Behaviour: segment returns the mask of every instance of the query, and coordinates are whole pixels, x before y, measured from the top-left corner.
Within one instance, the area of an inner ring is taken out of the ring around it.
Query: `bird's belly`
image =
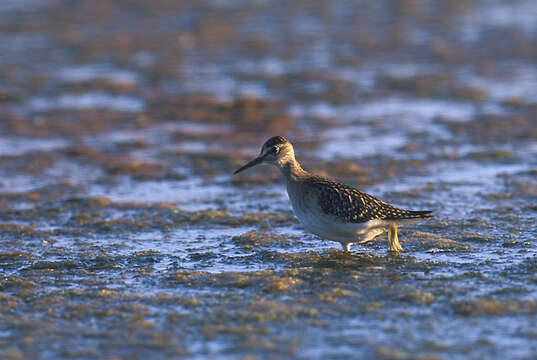
[[[292,201],[293,209],[295,214],[305,229],[306,230],[312,233],[328,240],[344,242],[356,240],[357,236],[367,225],[363,223],[344,223],[336,219],[332,216],[322,213],[321,209],[314,206],[303,206],[304,203]]]

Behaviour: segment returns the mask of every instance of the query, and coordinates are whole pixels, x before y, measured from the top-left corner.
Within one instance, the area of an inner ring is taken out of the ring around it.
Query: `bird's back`
[[[414,211],[402,209],[389,204],[353,187],[321,176],[309,175],[295,181],[295,184],[288,184],[289,195],[296,211],[295,204],[299,207],[305,206],[311,211],[317,211],[338,221],[344,223],[364,223],[375,219],[384,220],[426,219],[431,217],[430,211]],[[294,196],[291,192],[295,192]]]

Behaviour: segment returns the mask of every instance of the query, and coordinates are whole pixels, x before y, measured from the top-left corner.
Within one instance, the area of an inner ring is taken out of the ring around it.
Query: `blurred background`
[[[0,351],[4,358],[192,357],[219,356],[234,358],[247,355],[313,358],[356,356],[384,358],[531,358],[537,354],[534,326],[527,315],[537,312],[535,219],[537,188],[537,2],[530,0],[241,1],[237,0],[172,1],[166,0],[20,0],[0,2],[0,257],[2,265]],[[266,166],[231,178],[232,171],[256,154],[268,136],[287,135],[304,168],[337,178],[404,207],[435,210],[436,219],[403,235],[403,246],[411,251],[398,261],[385,256],[385,242],[357,248],[363,257],[342,259],[332,249],[340,246],[304,233],[293,216],[278,172]],[[271,314],[268,318],[246,317],[241,307],[253,314]]]

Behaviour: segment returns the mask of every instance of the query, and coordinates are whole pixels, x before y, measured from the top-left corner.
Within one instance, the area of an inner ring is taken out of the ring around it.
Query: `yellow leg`
[[[376,229],[372,230],[368,233],[357,243],[362,244],[369,242],[373,240],[378,236],[385,232],[385,229],[381,228],[380,229]]]
[[[388,240],[389,244],[388,251],[397,253],[403,250],[403,249],[398,240],[398,232],[397,225],[395,224],[390,224],[390,227],[388,233]]]
[[[341,243],[343,250],[343,251],[350,252],[350,246],[353,244],[351,243]]]

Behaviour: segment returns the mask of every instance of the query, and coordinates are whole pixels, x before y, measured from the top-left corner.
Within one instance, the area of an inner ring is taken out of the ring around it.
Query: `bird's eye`
[[[271,154],[277,154],[279,151],[279,147],[273,147],[270,151]]]

